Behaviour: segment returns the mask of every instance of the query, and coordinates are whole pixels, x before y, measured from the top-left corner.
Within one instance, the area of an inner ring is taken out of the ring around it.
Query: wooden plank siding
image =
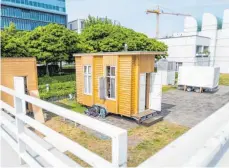
[[[94,72],[92,70],[92,94],[90,95],[84,93],[84,70],[83,70],[85,65],[91,65],[93,70],[93,58],[92,56],[90,57],[79,57],[80,59],[79,61],[77,57],[76,60],[76,76],[79,80],[76,82],[77,92],[77,100],[78,102],[87,106],[92,106],[94,104],[93,97],[93,74]]]
[[[76,74],[76,99],[78,103],[84,104],[83,99],[83,87],[82,76],[83,70],[81,62],[81,57],[75,57]]]
[[[102,77],[103,77],[103,57],[99,56],[96,56],[92,59],[94,59],[93,79],[94,86],[93,90],[94,94],[94,102],[97,104],[101,104],[103,105],[105,103],[104,100],[100,99],[99,94],[99,78]]]
[[[154,68],[155,56],[150,55],[146,55],[142,56],[140,54],[139,59],[139,66],[140,70],[139,68],[140,73],[149,73],[154,72]]]
[[[120,56],[119,59],[119,88],[118,92],[119,98],[119,114],[127,116],[131,116],[132,105],[131,100],[132,102],[132,96],[131,83],[132,77],[131,79],[132,73],[132,56]]]
[[[139,88],[138,90],[139,82],[139,56],[137,55],[132,57],[132,68],[131,81],[132,79],[131,84],[131,94],[132,92],[131,101],[131,115],[136,115],[138,112],[138,94],[139,96],[138,92]]]
[[[38,93],[38,87],[37,72],[36,59],[34,58],[1,58],[1,79],[0,84],[7,87],[11,89],[14,89],[14,78],[15,76],[19,76],[26,77],[27,81],[27,88],[29,93],[32,91],[37,91]],[[14,101],[13,97],[3,92],[1,92],[1,99],[5,102],[12,106],[14,106]]]

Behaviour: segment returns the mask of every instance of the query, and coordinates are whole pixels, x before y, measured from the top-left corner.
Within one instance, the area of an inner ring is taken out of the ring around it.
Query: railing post
[[[127,131],[125,131],[123,132],[117,136],[113,138],[112,139],[112,163],[114,167],[126,167],[127,165]]]
[[[16,137],[17,135],[18,150],[20,154],[26,152],[26,146],[24,142],[20,140],[19,135],[24,132],[24,128],[25,126],[24,122],[19,119],[16,117],[15,116],[16,123],[17,133]],[[14,99],[14,106],[16,110],[16,115],[22,114],[26,114],[26,108],[25,101],[15,96]],[[14,77],[14,88],[16,92],[21,94],[25,94],[25,90],[24,77]],[[24,164],[25,163],[19,156],[19,160],[20,164]]]

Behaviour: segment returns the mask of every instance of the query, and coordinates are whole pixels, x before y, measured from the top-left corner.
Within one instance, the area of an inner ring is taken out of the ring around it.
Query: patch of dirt
[[[131,136],[129,136],[128,139],[128,147],[133,148],[137,146],[137,145],[143,141],[142,138],[138,137],[140,136],[133,135]]]

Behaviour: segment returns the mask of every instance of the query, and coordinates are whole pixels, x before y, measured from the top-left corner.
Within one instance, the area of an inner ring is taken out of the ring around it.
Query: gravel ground
[[[164,115],[164,120],[166,120],[172,122],[189,127],[193,127],[194,126],[209,116],[217,110],[228,102],[229,102],[229,86],[219,86],[219,90],[214,93],[204,93],[186,92],[182,90],[172,90],[167,92],[163,94],[162,101],[162,115]]]

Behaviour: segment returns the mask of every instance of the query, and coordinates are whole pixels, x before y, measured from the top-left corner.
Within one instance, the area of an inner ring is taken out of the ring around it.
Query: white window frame
[[[88,95],[92,95],[92,66],[90,65],[84,65],[83,67],[84,81],[84,87],[83,88],[84,94]],[[91,85],[89,85],[89,79],[88,81],[89,77],[91,77]],[[91,73],[89,73],[89,67],[91,67]],[[85,83],[86,81],[86,87],[87,87],[85,90]],[[85,71],[85,66],[86,68],[86,73],[85,73],[84,69]],[[85,82],[85,76],[87,79]],[[91,89],[88,88],[90,87]],[[88,91],[90,90],[91,92]]]
[[[105,84],[106,87],[105,88],[106,99],[112,100],[116,100],[116,94],[117,96],[116,87],[116,72],[117,74],[116,70],[116,66],[111,66],[107,65],[106,67],[105,65],[105,81],[106,79]],[[115,80],[114,83],[115,86],[114,87],[115,90],[114,91],[115,96],[113,97],[108,97],[107,86],[108,88],[107,83],[107,78],[110,78],[110,88],[109,88],[111,91],[111,79],[114,79]],[[115,76],[111,76],[111,70],[110,72],[110,76],[108,76],[107,71],[107,67],[114,68],[115,68]]]

